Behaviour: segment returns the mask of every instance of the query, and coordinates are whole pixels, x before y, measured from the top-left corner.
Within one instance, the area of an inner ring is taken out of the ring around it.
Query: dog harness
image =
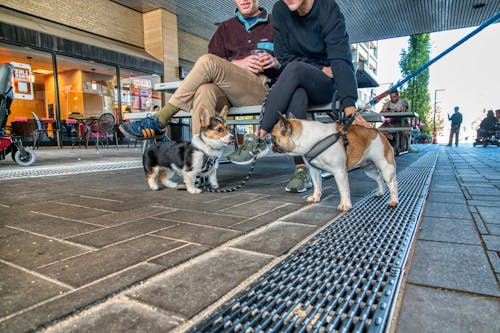
[[[347,133],[348,129],[352,124],[354,120],[356,113],[350,115],[339,120],[338,123],[344,122],[344,127],[342,132],[338,132],[328,136],[323,139],[314,145],[303,157],[311,164],[313,160],[327,149],[333,145],[338,141],[341,136],[344,143],[344,147],[346,150],[349,143],[347,137]],[[334,119],[335,119],[333,114],[327,112],[328,115]]]
[[[204,154],[203,159],[203,165],[201,170],[200,173],[207,173],[214,168],[218,160],[218,157],[210,156]]]

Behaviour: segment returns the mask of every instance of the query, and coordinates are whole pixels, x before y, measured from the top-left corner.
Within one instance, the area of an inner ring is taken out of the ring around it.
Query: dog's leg
[[[212,188],[215,189],[219,188],[219,186],[217,178],[217,168],[213,168],[209,173],[209,182]]]
[[[374,162],[376,166],[380,171],[384,180],[389,188],[390,195],[390,199],[387,206],[393,207],[397,206],[398,202],[398,189],[396,177],[396,166],[390,163],[384,158],[381,159]]]
[[[362,171],[370,178],[376,181],[377,185],[377,191],[375,194],[376,197],[381,197],[384,193],[384,185],[382,176],[378,169],[372,164],[367,164],[363,166],[362,167]]]
[[[159,167],[152,167],[152,171],[150,174],[146,174],[146,180],[150,188],[154,191],[159,190],[160,187],[158,181],[157,182],[158,176],[158,174],[160,170]]]
[[[314,203],[320,202],[321,197],[322,193],[322,185],[321,170],[318,169],[308,164],[308,167],[310,175],[312,179],[314,191],[313,190],[313,195],[312,195],[306,198],[307,202]]]
[[[160,173],[159,177],[158,177],[161,183],[165,186],[169,188],[176,188],[177,185],[178,184],[170,179],[175,175],[175,172],[173,170],[167,169],[163,169]]]
[[[186,186],[188,192],[192,194],[196,194],[201,193],[201,189],[195,187],[196,175],[196,173],[189,172],[183,171],[183,176],[184,182]]]
[[[331,172],[334,176],[340,195],[340,204],[336,207],[340,211],[346,211],[351,210],[352,206],[350,198],[350,190],[347,170],[344,168],[340,169],[326,170]]]

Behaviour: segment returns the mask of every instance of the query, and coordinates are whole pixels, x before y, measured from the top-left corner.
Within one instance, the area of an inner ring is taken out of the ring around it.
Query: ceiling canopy
[[[346,23],[351,43],[385,39],[406,36],[421,33],[428,33],[477,26],[500,11],[500,1],[496,0],[336,0],[346,18]],[[115,0],[115,2],[144,13],[161,7],[178,15],[178,28],[185,31],[207,39],[211,37],[219,23],[233,16],[235,5],[234,0]],[[281,0],[260,0],[259,5],[271,11],[274,3]]]

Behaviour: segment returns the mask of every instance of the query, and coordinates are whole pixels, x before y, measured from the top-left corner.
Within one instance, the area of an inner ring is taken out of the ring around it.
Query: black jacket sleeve
[[[323,15],[321,24],[323,29],[323,37],[326,46],[327,56],[331,64],[338,94],[341,104],[341,109],[350,106],[354,106],[357,99],[357,84],[352,61],[352,56],[350,51],[349,38],[346,31],[345,19],[338,6],[334,1],[327,1],[328,16]]]

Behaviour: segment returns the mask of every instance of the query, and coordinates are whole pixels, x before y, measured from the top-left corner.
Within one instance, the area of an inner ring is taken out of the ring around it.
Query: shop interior
[[[161,93],[153,91],[154,84],[160,82],[160,76],[135,71],[123,68],[119,68],[120,80],[117,80],[117,67],[58,55],[54,56],[57,70],[57,81],[54,76],[55,71],[52,54],[0,43],[0,55],[3,63],[11,63],[15,69],[11,84],[13,88],[14,97],[7,123],[7,132],[13,136],[19,137],[29,145],[35,138],[35,132],[44,134],[38,143],[44,145],[64,145],[73,144],[100,129],[98,121],[104,114],[108,122],[113,122],[114,129],[123,120],[123,113],[151,111],[155,105],[161,106]],[[114,132],[109,135],[118,135]]]

